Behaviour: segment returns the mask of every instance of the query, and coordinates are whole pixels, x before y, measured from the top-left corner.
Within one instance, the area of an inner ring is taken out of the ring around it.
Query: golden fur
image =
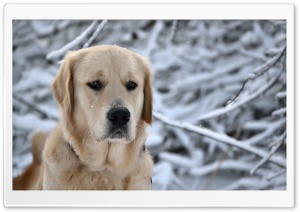
[[[61,120],[59,124],[48,137],[42,156],[41,174],[34,189],[51,190],[104,190],[151,189],[151,180],[153,161],[144,146],[146,138],[146,126],[152,122],[152,93],[149,64],[143,57],[128,50],[117,46],[103,45],[84,49],[67,54],[54,81],[52,88],[61,111]],[[110,109],[119,106],[127,108],[131,115],[128,124],[128,135],[115,138],[111,135],[107,135],[109,126],[107,114]],[[101,81],[101,90],[93,90],[87,84],[96,80]],[[138,86],[133,90],[126,89],[126,85],[129,81],[134,81]]]
[[[33,134],[31,138],[32,148],[33,161],[32,164],[28,166],[26,170],[19,176],[13,179],[13,190],[27,190],[32,189],[35,185],[38,179],[40,174],[40,170],[41,162],[42,162],[41,157],[45,142],[47,138],[48,134],[44,132],[37,132]]]

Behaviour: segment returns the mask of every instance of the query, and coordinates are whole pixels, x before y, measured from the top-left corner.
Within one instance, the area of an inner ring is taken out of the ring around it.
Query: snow
[[[13,115],[13,122],[15,127],[18,128],[22,130],[32,131],[38,129],[46,131],[50,131],[58,124],[54,121],[50,120],[41,120],[39,119],[35,116],[31,114],[27,114],[22,116],[14,114]]]
[[[272,112],[272,116],[278,116],[286,114],[286,108],[281,108]]]
[[[152,133],[150,133],[147,139],[146,146],[149,148],[161,145],[163,141],[160,135],[154,132]]]
[[[59,117],[59,109],[51,90],[51,85],[58,70],[60,62],[66,52],[95,45],[109,44],[118,45],[136,52],[148,58],[151,64],[153,79],[153,124],[148,130],[149,134],[146,145],[155,162],[153,173],[153,189],[158,190],[196,190],[200,189],[225,190],[275,190],[286,189],[286,146],[291,140],[278,141],[286,130],[286,71],[284,66],[286,38],[286,22],[274,20],[149,20],[15,20],[13,26],[13,176],[20,174],[32,159],[31,152],[30,134],[38,128],[50,132],[57,124]],[[226,156],[222,161],[222,155]]]
[[[33,89],[40,86],[48,86],[48,87],[52,84],[53,80],[53,75],[47,72],[41,72],[40,68],[33,68],[33,69],[26,72],[24,74],[22,78],[19,82],[15,84],[13,88],[14,90],[14,92],[19,92],[28,90]]]
[[[285,98],[286,98],[286,93],[284,90],[283,92],[279,92],[276,94],[276,98],[280,99]]]

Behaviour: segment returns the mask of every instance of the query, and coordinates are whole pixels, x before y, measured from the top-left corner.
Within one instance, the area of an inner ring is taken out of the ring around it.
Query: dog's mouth
[[[119,139],[124,138],[126,137],[125,132],[121,130],[116,130],[115,132],[110,135],[109,134],[109,138],[115,139]]]
[[[109,131],[108,136],[107,134],[107,139],[110,141],[125,140],[129,140],[129,134],[127,128],[128,127],[124,127],[120,128],[121,127],[116,128],[112,127]]]

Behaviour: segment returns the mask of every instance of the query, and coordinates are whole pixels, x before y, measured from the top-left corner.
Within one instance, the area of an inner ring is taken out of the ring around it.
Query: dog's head
[[[88,136],[96,141],[108,141],[110,142],[119,141],[129,142],[135,139],[142,121],[151,124],[152,120],[152,92],[150,78],[149,64],[143,57],[128,50],[117,46],[105,45],[84,49],[67,54],[55,79],[52,87],[56,98],[61,108],[63,122],[67,127],[75,132]]]

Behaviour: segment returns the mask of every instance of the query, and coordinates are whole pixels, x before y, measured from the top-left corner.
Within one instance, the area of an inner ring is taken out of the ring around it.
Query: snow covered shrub
[[[286,57],[286,25],[284,21],[262,20],[189,20],[162,21],[158,20],[97,20],[93,21],[81,20],[25,20],[13,21],[13,161],[14,175],[20,173],[31,162],[30,145],[30,133],[37,129],[51,130],[56,125],[59,115],[50,87],[61,60],[67,51],[85,48],[92,45],[115,44],[129,49],[148,57],[152,65],[154,94],[154,121],[152,127],[149,127],[149,136],[146,143],[153,156],[155,163],[153,175],[153,189],[240,190],[286,190],[286,70],[285,61]]]

